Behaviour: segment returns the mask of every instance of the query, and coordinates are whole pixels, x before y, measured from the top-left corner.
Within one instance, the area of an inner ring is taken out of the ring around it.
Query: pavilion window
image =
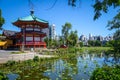
[[[26,28],[26,31],[30,31],[28,30],[33,31],[33,28]]]
[[[34,31],[40,31],[40,29],[38,28],[34,28]]]
[[[37,28],[37,25],[33,26],[36,28]]]
[[[33,37],[26,37],[26,41],[33,41]]]
[[[40,37],[34,37],[35,42],[36,41],[40,41]]]

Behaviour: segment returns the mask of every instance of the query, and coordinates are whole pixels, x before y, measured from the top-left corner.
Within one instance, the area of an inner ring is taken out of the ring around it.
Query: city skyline
[[[90,0],[89,1],[81,0],[81,4],[75,8],[70,6],[68,6],[67,1],[69,0],[57,0],[57,1],[54,7],[52,9],[51,7],[55,1],[56,0],[52,0],[48,1],[49,0],[42,1],[36,0],[32,0],[34,7],[35,15],[42,19],[47,20],[49,23],[49,25],[54,24],[56,25],[56,29],[57,35],[61,35],[61,33],[62,25],[63,25],[67,22],[69,22],[73,25],[72,30],[77,30],[78,32],[78,36],[82,35],[80,34],[89,35],[89,33],[96,35],[106,36],[113,33],[115,31],[109,31],[106,27],[108,20],[111,20],[114,16],[116,13],[116,11],[112,8],[110,8],[110,10],[107,15],[103,13],[103,14],[98,20],[94,21],[93,18],[94,14],[94,10],[91,6],[94,2]],[[3,26],[4,29],[8,30],[19,31],[19,28],[16,27],[12,25],[12,21],[13,23],[16,19],[30,15],[30,7],[28,1],[29,0],[21,0],[17,1],[11,0],[10,1],[6,0],[1,0],[0,5],[0,9],[2,9],[2,15],[5,19],[5,24]],[[23,4],[20,4],[21,3]]]

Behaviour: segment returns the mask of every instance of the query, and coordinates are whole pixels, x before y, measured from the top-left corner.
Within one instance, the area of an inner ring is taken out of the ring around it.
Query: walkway
[[[43,57],[49,57],[47,58],[52,57],[54,56],[50,55],[43,55],[37,54],[34,52],[29,52],[21,54],[11,54],[11,52],[18,52],[16,51],[12,51],[0,50],[0,63],[5,63],[9,60],[20,61],[18,60],[22,61],[30,59],[33,59],[35,55],[36,56]]]

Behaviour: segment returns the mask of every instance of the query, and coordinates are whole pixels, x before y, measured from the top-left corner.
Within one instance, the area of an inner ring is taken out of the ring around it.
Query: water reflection
[[[104,62],[106,58],[103,57],[104,54],[102,53],[98,54],[100,55],[95,54],[91,54],[85,53],[86,54],[79,55],[79,56],[66,59],[62,59],[58,60],[52,64],[52,69],[54,70],[47,71],[43,74],[53,80],[57,80],[56,79],[60,80],[64,79],[69,78],[69,80],[78,80],[85,79],[85,80],[90,78],[91,75],[93,71],[96,67],[101,67],[107,63]]]
[[[96,53],[93,54],[86,52],[80,55],[77,55],[73,57],[74,56],[70,56],[66,58],[62,58],[55,60],[42,60],[40,63],[42,64],[34,66],[35,67],[28,70],[28,68],[22,71],[25,73],[21,73],[20,76],[22,77],[26,75],[27,74],[29,74],[27,79],[31,80],[32,78],[32,80],[37,79],[41,79],[45,77],[48,79],[48,78],[52,80],[80,80],[85,79],[83,80],[88,80],[92,74],[93,70],[97,67],[102,67],[103,65],[107,65],[112,66],[115,62],[113,61],[115,61],[114,57],[106,55],[103,53],[98,53],[100,54]],[[18,75],[14,74],[8,74],[10,75],[6,75],[8,76],[10,80],[16,80],[14,79],[18,77]],[[34,78],[34,77],[38,77],[39,78]],[[33,65],[35,64],[30,64]],[[31,65],[26,65],[29,66]],[[32,74],[34,75],[29,75]],[[14,78],[12,77],[15,76]],[[28,72],[29,71],[31,72]]]
[[[16,80],[17,79],[19,75],[17,74],[7,74],[8,79],[11,80]]]

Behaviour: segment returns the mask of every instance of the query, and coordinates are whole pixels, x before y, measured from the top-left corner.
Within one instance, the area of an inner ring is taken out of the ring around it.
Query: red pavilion
[[[17,26],[17,27],[21,28],[21,31],[16,34],[16,39],[17,37],[16,42],[16,44],[15,45],[19,47],[21,49],[22,47],[29,48],[39,48],[43,47],[41,48],[46,48],[46,44],[43,39],[44,39],[44,38],[46,35],[47,34],[43,32],[43,29],[48,28],[48,21],[43,20],[38,18],[39,17],[34,16],[34,11],[31,11],[31,14],[29,16],[22,18],[17,18],[19,19],[14,22],[13,21],[13,25]]]

